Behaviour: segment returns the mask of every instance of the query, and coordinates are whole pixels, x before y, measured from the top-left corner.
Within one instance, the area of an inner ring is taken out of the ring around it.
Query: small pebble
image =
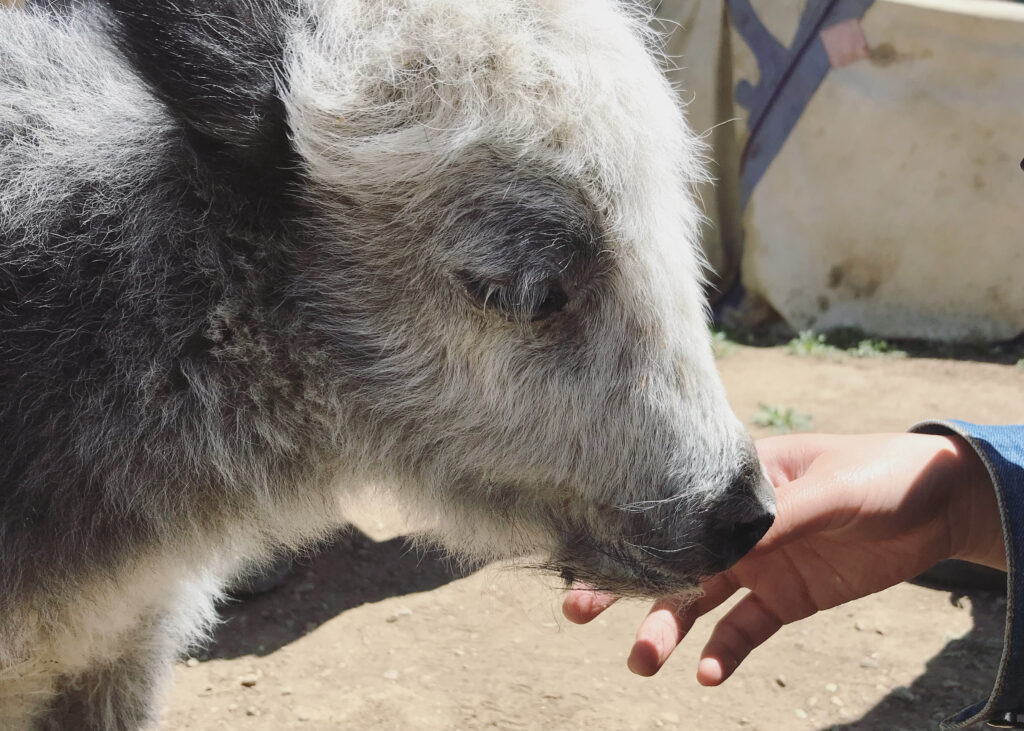
[[[660,715],[660,718],[663,722],[671,724],[680,724],[680,719],[679,715],[673,712],[665,712]]]
[[[864,631],[865,627],[863,623],[859,621],[854,622],[854,627],[856,631]]]
[[[250,673],[240,677],[239,682],[242,686],[247,687],[252,687],[256,685],[258,681],[258,676],[254,673]]]
[[[837,696],[830,696],[830,701],[832,705],[839,706],[843,706],[844,704],[842,700]]]
[[[399,678],[399,671],[391,669],[385,672],[383,675],[385,679],[394,681]]]
[[[830,693],[834,693],[838,690],[838,686],[834,683],[829,683],[825,685],[825,690]]]
[[[873,658],[867,657],[860,660],[860,667],[865,668],[879,668],[879,662]]]
[[[807,719],[808,715],[806,711],[799,708],[795,710],[795,714],[798,718],[803,719]]]
[[[199,660],[193,657],[189,657],[185,663],[186,666],[191,668],[199,665]]]
[[[280,692],[282,696],[287,696],[292,695],[293,692],[291,688],[286,686],[286,687],[281,688]]]
[[[774,681],[778,687],[782,687],[783,688],[787,686],[784,676],[778,675]]]
[[[255,717],[261,715],[258,709],[254,707],[250,707],[246,709],[245,715]]]

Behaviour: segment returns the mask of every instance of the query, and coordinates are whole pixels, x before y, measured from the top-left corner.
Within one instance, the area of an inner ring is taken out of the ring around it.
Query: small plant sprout
[[[787,344],[787,352],[792,355],[803,357],[833,357],[841,354],[841,350],[829,344],[824,334],[816,333],[811,330],[803,330]]]
[[[866,339],[860,341],[856,346],[845,351],[850,355],[857,358],[896,357],[906,357],[906,352],[893,348],[889,343],[884,340],[878,339]]]
[[[813,418],[809,415],[797,412],[793,408],[780,405],[770,405],[761,403],[753,419],[756,426],[770,428],[779,433],[786,433],[811,429]]]
[[[728,333],[723,330],[712,330],[711,339],[713,352],[716,359],[723,358],[729,355],[735,351],[737,347],[737,343],[731,339]]]

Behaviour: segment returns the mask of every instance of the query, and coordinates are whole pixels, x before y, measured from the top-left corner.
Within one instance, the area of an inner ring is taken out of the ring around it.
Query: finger
[[[730,574],[723,574],[710,579],[704,586],[704,594],[697,598],[678,597],[658,600],[640,626],[626,665],[633,673],[646,677],[654,675],[666,662],[675,648],[688,633],[697,619],[718,606],[734,593],[740,587]]]
[[[764,438],[757,441],[755,445],[760,459],[766,470],[769,478],[776,487],[792,481],[804,474],[809,466],[834,440],[834,436],[815,434],[796,434]]]
[[[635,674],[646,677],[656,674],[668,659],[674,649],[689,631],[697,617],[696,613],[687,609],[693,609],[692,603],[682,599],[663,599],[656,602],[647,616],[641,624],[627,661],[628,668]]]
[[[586,624],[598,616],[606,609],[618,600],[618,596],[593,590],[581,584],[575,584],[563,601],[562,607],[563,615],[570,621],[577,624]]]
[[[754,593],[750,593],[734,606],[716,625],[701,655],[697,673],[697,680],[701,685],[710,686],[719,685],[731,675],[750,652],[776,633],[784,624],[776,613]]]

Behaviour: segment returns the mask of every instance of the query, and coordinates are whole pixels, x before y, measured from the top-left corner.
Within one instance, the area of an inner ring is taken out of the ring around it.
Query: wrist
[[[950,475],[950,498],[947,517],[950,526],[952,557],[1006,571],[1006,558],[1001,516],[995,488],[987,466],[972,446],[960,436],[951,435],[945,437],[953,453],[955,466]]]

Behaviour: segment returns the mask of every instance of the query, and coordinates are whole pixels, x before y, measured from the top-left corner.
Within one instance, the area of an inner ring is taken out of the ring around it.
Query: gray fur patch
[[[614,0],[283,0],[274,3],[111,0],[0,13],[0,458],[0,726],[12,729],[55,726],[77,713],[97,728],[136,728],[147,724],[166,659],[203,635],[213,620],[212,601],[239,564],[315,540],[335,523],[338,496],[368,484],[385,485],[436,525],[431,537],[462,557],[533,560],[608,589],[647,594],[684,589],[721,565],[735,524],[767,504],[751,500],[747,438],[728,408],[710,354],[695,239],[699,217],[688,186],[702,176],[699,146],[649,51],[643,21]]]

